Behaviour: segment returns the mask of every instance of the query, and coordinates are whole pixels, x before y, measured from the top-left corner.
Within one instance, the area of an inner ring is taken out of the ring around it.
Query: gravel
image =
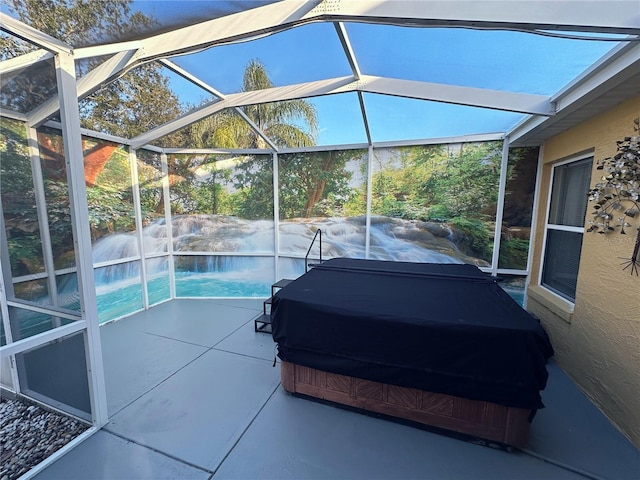
[[[51,412],[37,406],[6,398],[0,398],[0,480],[12,480],[16,479],[58,450],[89,428],[85,423],[58,413]]]

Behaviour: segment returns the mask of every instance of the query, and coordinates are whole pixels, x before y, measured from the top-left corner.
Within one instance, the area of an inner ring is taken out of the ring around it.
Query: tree
[[[489,142],[477,145],[465,145],[464,151],[455,157],[452,157],[445,171],[435,173],[423,187],[432,192],[435,202],[447,206],[453,217],[460,217],[477,218],[494,207],[497,201],[501,158],[501,145],[497,142]]]
[[[430,212],[437,203],[430,183],[434,175],[445,171],[448,158],[441,145],[407,147],[398,149],[395,160],[386,160],[372,177],[372,211],[377,214],[414,220],[418,219],[425,220],[431,216]]]
[[[162,73],[159,65],[149,63],[136,67],[120,78],[104,86],[80,103],[81,122],[83,127],[130,138],[175,118],[181,111],[180,103],[168,86],[168,80]],[[132,0],[1,0],[21,21],[75,47],[124,38],[147,31],[154,23],[153,19],[131,9]],[[57,94],[57,89],[54,69],[49,64],[40,62],[27,71],[5,80],[0,100],[3,107],[23,112],[27,112]],[[0,54],[2,59],[12,58],[34,50],[33,46],[7,35],[0,39]],[[77,75],[81,76],[98,64],[99,59],[77,62]]]
[[[280,163],[280,212],[282,218],[310,217],[328,213],[322,210],[328,208],[332,210],[340,209],[347,200],[350,193],[349,184],[351,174],[345,170],[346,163],[354,158],[361,157],[362,151],[334,151],[310,153],[301,153],[282,155]]]
[[[246,106],[240,110],[278,147],[301,147],[315,145],[315,135],[317,128],[317,118],[314,106],[303,100],[290,101]],[[298,160],[309,160],[308,156],[301,155],[295,162],[299,169],[290,169],[288,175],[282,176],[280,211],[299,216],[309,216],[318,200],[322,199],[332,174],[343,175],[344,160],[336,162],[337,155],[332,155],[318,163],[314,161],[304,165]],[[273,174],[271,156],[256,155],[236,167],[233,179],[237,193],[233,194],[236,213],[248,219],[269,218],[273,215]],[[190,146],[198,148],[211,147],[234,148],[267,148],[267,142],[234,110],[225,110],[191,125],[188,130]],[[242,92],[273,88],[264,64],[257,60],[251,60],[244,71]],[[288,190],[288,184],[298,184],[304,181],[303,192],[298,199],[281,200]]]
[[[182,110],[178,99],[169,88],[168,81],[157,64],[148,63],[137,66],[118,79],[104,86],[80,102],[81,126],[127,138],[132,138],[176,117]],[[1,0],[16,17],[35,28],[76,47],[125,38],[145,31],[155,24],[153,19],[131,9],[132,0]],[[131,221],[131,189],[127,188],[115,194],[98,181],[115,153],[120,151],[117,144],[105,141],[90,145],[83,137],[84,161],[92,234],[97,235],[122,228],[127,221]],[[48,99],[58,95],[55,74],[50,62],[39,62],[24,72],[3,80],[0,104],[8,109],[29,112]],[[43,135],[39,133],[40,150],[44,160],[51,159],[60,164],[59,177],[47,179],[46,186],[49,201],[55,199],[62,210],[59,215],[50,215],[50,226],[52,230],[67,223],[59,220],[68,217],[63,210],[67,207],[63,144],[58,135]],[[10,36],[0,37],[1,55],[3,59],[15,57],[34,50],[34,46]],[[102,60],[95,58],[76,62],[76,74],[81,77]],[[170,144],[175,138],[167,137],[164,141]]]
[[[289,101],[246,106],[241,109],[277,147],[300,147],[316,145],[315,136],[317,128],[317,118],[314,106],[303,99]],[[214,115],[193,125],[190,130],[193,143],[197,146],[231,148],[267,148],[266,142],[237,112],[228,110]],[[265,66],[258,60],[250,60],[244,72],[242,92],[246,92],[271,88],[274,86],[268,75]],[[301,122],[304,126],[300,126],[295,122]]]
[[[179,115],[182,110],[178,99],[174,93],[170,90],[168,80],[155,64],[143,64],[130,71],[123,77],[104,87],[82,101],[80,106],[83,113],[81,121],[83,127],[112,134],[126,138],[132,138],[173,119]],[[174,146],[180,134],[173,134],[159,139],[156,143],[162,146]]]

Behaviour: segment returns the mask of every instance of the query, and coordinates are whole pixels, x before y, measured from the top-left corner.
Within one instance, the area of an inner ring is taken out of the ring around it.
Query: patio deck
[[[614,428],[554,363],[549,365],[550,379],[542,398],[547,406],[535,417],[527,450],[509,453],[405,425],[290,396],[279,386],[279,368],[273,368],[274,344],[269,335],[253,331],[253,318],[262,310],[261,300],[174,300],[101,328],[110,421],[105,427],[36,476],[37,480],[62,479],[329,479],[407,479],[411,478],[448,479],[640,479],[640,452]]]

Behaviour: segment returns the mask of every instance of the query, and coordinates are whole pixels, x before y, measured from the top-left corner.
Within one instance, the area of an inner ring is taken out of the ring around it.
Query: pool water
[[[208,274],[176,273],[176,297],[181,298],[187,297],[204,298],[267,298],[270,294],[271,281],[245,280],[238,278],[231,279],[217,274]],[[123,286],[117,289],[112,288],[103,293],[99,293],[97,299],[100,324],[112,320],[142,309],[142,288],[140,282]],[[148,292],[150,305],[157,304],[170,298],[169,280],[167,276],[161,276],[148,281]],[[519,304],[523,306],[525,294],[524,289],[510,286],[503,289]]]
[[[205,274],[177,273],[175,277],[176,283],[176,297],[223,298],[241,298],[245,297],[264,298],[270,296],[270,281],[247,280],[223,278],[215,274]],[[97,302],[99,322],[103,323],[126,315],[142,309],[142,285],[138,283],[127,283],[118,288],[98,288]],[[170,291],[168,274],[151,279],[148,283],[149,304],[153,305],[161,302],[170,299]]]
[[[267,298],[270,294],[271,281],[250,280],[217,274],[176,273],[176,297],[181,298],[189,297],[196,298]],[[99,322],[104,323],[127,315],[143,309],[142,294],[142,285],[138,282],[121,282],[117,285],[98,286],[97,291],[97,301]],[[149,304],[153,305],[170,299],[169,276],[165,274],[154,277],[148,283]],[[21,322],[21,331],[27,336],[51,329],[51,317],[35,314],[31,314]],[[506,284],[503,288],[520,306],[524,305],[525,293],[525,288]],[[0,340],[4,341],[4,332],[0,332]]]

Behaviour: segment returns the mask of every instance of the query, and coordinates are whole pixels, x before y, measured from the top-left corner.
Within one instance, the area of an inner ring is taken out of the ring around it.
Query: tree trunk
[[[305,218],[309,218],[312,216],[313,210],[317,202],[321,200],[323,196],[327,181],[324,179],[315,182],[313,189],[309,192],[304,209],[304,214]],[[333,152],[329,152],[323,161],[321,167],[321,173],[328,172],[334,165],[335,161]]]
[[[117,145],[105,143],[106,144],[99,144],[94,147],[85,154],[84,159],[85,182],[89,186],[95,186],[99,175],[113,153],[117,149]]]

